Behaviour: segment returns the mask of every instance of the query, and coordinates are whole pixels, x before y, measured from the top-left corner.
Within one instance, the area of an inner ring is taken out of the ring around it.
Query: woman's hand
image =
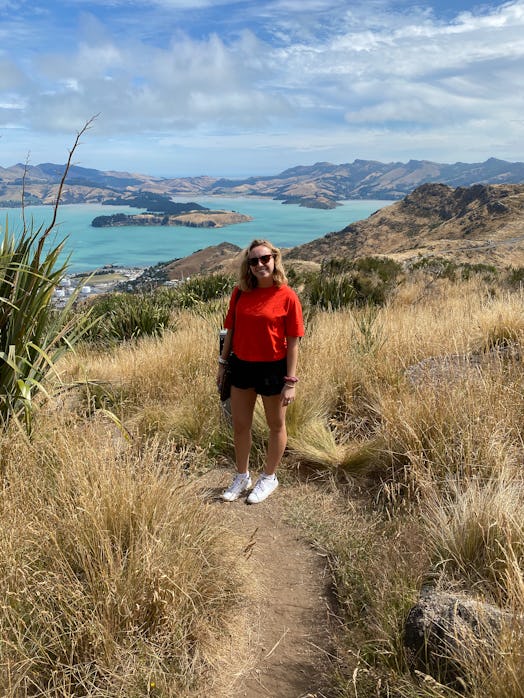
[[[284,406],[287,406],[293,402],[295,398],[295,385],[284,384],[281,393],[281,401]]]

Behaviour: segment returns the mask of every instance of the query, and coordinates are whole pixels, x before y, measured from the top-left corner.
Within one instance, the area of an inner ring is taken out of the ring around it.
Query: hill
[[[380,254],[403,260],[412,259],[423,255],[448,257],[458,262],[483,262],[497,266],[524,265],[524,185],[481,185],[454,188],[441,184],[425,184],[398,202],[379,210],[367,219],[350,224],[346,228],[292,249],[285,254],[287,258],[321,262],[325,257],[341,256],[358,257]]]
[[[422,256],[447,258],[456,262],[483,263],[499,267],[524,266],[524,185],[481,185],[454,188],[441,184],[424,184],[403,199],[377,211],[368,218],[351,224],[343,229],[299,246],[283,250],[284,259],[304,267],[315,266],[325,259],[336,257],[356,258],[373,255],[386,255],[399,261],[415,260]],[[166,264],[162,278],[178,278],[206,272],[230,272],[238,268],[240,247],[224,242]]]
[[[524,183],[524,163],[514,163],[491,158],[482,163],[464,163],[446,164],[413,160],[406,163],[386,163],[357,159],[353,163],[335,164],[324,162],[291,168],[273,176],[251,177],[244,179],[219,179],[206,176],[183,178],[163,178],[123,172],[104,171],[76,166],[71,166],[63,197],[63,203],[109,203],[117,199],[124,204],[136,199],[136,195],[147,193],[173,197],[198,196],[246,196],[269,197],[286,203],[319,208],[335,207],[338,201],[350,199],[400,199],[424,183],[442,183],[453,187],[490,184]],[[0,206],[20,206],[21,186],[24,179],[26,204],[54,204],[58,185],[64,166],[46,163],[35,166],[14,165],[8,168],[0,168]]]

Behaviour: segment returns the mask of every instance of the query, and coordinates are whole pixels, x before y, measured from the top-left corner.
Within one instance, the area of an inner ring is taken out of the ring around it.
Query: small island
[[[129,206],[148,210],[138,214],[119,214],[96,216],[91,223],[92,227],[154,226],[178,226],[208,228],[220,228],[225,226],[254,220],[250,216],[233,211],[208,209],[194,202],[182,203],[174,202],[168,197],[149,192],[145,192],[131,198],[123,197],[105,200],[102,204],[117,206]]]
[[[282,204],[297,204],[301,207],[310,208],[329,210],[327,209],[333,209],[341,205],[339,202],[332,198],[324,196],[315,196],[311,197],[297,196],[292,197],[288,197],[282,200]]]

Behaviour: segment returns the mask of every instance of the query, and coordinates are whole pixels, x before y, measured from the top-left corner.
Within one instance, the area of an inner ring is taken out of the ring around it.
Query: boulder
[[[442,683],[452,684],[466,679],[466,669],[483,656],[492,656],[496,649],[503,628],[514,628],[515,617],[495,606],[463,595],[439,592],[429,587],[423,590],[417,602],[409,611],[404,626],[404,645],[409,662],[413,670],[428,674]]]

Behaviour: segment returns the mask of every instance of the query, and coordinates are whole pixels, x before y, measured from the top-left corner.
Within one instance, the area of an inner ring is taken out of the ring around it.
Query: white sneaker
[[[228,489],[223,492],[222,497],[225,501],[236,501],[243,492],[251,487],[252,481],[249,474],[237,473],[232,483]]]
[[[263,502],[278,486],[278,479],[274,476],[261,475],[258,479],[252,491],[247,498],[247,503],[251,504]]]

